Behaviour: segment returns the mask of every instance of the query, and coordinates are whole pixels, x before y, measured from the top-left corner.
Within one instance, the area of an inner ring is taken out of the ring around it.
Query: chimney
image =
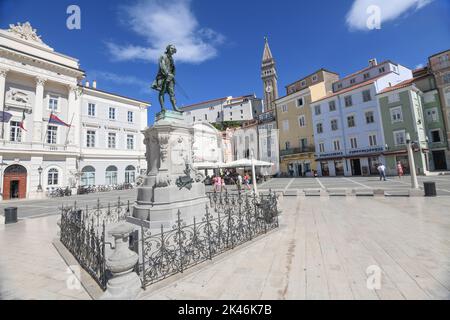
[[[377,65],[377,59],[375,58],[371,59],[369,61],[369,67],[373,67]]]
[[[92,88],[95,89],[97,88],[97,82],[95,79],[92,84]]]
[[[85,87],[88,88],[90,87],[90,82],[88,81],[85,82]]]

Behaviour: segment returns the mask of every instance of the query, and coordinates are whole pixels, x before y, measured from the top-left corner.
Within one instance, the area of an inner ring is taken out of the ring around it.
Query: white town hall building
[[[43,198],[49,188],[62,187],[74,188],[79,185],[112,185],[127,182],[133,183],[139,173],[146,171],[145,148],[141,131],[147,127],[147,110],[149,103],[98,90],[95,82],[92,87],[80,85],[85,73],[81,70],[77,59],[56,52],[41,40],[29,23],[12,25],[9,30],[0,30],[0,195],[0,199],[25,198]],[[51,115],[55,116],[63,122],[49,123]]]

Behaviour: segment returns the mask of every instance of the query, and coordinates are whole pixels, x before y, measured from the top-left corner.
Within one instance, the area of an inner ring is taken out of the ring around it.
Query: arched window
[[[130,165],[131,166],[126,167],[125,172],[125,183],[129,183],[131,184],[135,182],[136,178],[136,169],[134,166]]]
[[[59,184],[59,173],[57,169],[53,168],[48,171],[48,185],[51,186],[55,186]]]
[[[11,165],[4,170],[4,174],[7,175],[26,175],[27,173],[27,172],[26,168],[20,165]]]
[[[106,185],[116,185],[117,183],[117,167],[115,166],[110,166],[106,169],[105,180]]]
[[[94,186],[95,184],[95,168],[91,166],[87,166],[82,169],[81,181],[81,185],[84,186]]]

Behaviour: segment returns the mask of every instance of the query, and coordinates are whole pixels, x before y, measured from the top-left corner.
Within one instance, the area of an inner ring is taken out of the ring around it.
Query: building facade
[[[434,76],[439,94],[443,117],[446,130],[446,140],[450,142],[450,50],[446,50],[429,57],[428,66]],[[446,160],[447,165],[450,164],[450,145],[447,143]]]
[[[412,78],[412,71],[398,64],[388,61],[378,64],[376,60],[371,59],[368,67],[333,83],[333,93],[311,103],[311,108],[315,138],[316,160],[318,164],[318,174],[324,176],[356,176],[376,174],[377,163],[384,163],[385,140],[377,96],[383,89]]]
[[[275,176],[279,175],[280,171],[279,142],[279,131],[277,127],[276,116],[276,110],[274,109],[266,112],[260,115],[258,121],[258,133],[259,155],[258,159],[262,161],[273,163],[273,166],[269,168],[261,168],[261,173],[266,176]]]
[[[332,84],[339,79],[338,74],[322,69],[291,84],[286,87],[286,96],[282,97],[275,101],[277,117],[277,125],[279,129],[280,159],[280,170],[284,175],[297,176],[311,176],[316,169],[314,135],[311,106],[311,101],[320,99],[328,94],[332,91]]]
[[[259,153],[258,124],[258,120],[253,120],[244,123],[241,127],[234,130],[233,138],[232,140],[233,146],[234,160],[246,159],[250,159],[253,157],[257,160]]]
[[[223,155],[222,135],[215,127],[210,124],[206,122],[202,122],[194,124],[194,137],[193,152],[194,154],[193,159],[194,163],[202,163],[206,162],[211,163],[218,163],[223,162],[224,154]]]
[[[245,95],[247,96],[235,97],[228,97],[211,100],[187,106],[182,108],[187,123],[192,124],[203,121],[211,123],[218,123],[234,121],[242,122],[256,119],[263,111],[263,101],[254,95]]]
[[[445,119],[442,111],[441,100],[439,93],[437,89],[435,79],[428,66],[414,71],[414,78],[413,80],[415,87],[421,91],[421,100],[423,108],[424,119],[429,151],[428,155],[429,171],[444,171],[450,169],[450,164],[449,159],[446,155],[448,146],[448,140],[446,134]]]
[[[417,142],[414,152],[414,161],[417,174],[427,174],[429,170],[428,159],[428,148],[425,122],[421,97],[422,93],[414,84],[413,79],[402,82],[395,86],[384,89],[378,96],[381,115],[384,132],[385,147],[384,156],[384,160],[387,175],[395,175],[397,172],[397,162],[401,163],[405,174],[410,174],[412,168],[409,162],[406,144],[406,136],[409,132],[412,141]]]
[[[76,187],[81,184],[115,184],[133,180],[140,171],[146,168],[144,146],[140,132],[147,126],[147,103],[85,87],[79,85],[86,74],[81,70],[77,59],[58,53],[43,42],[29,23],[13,25],[7,30],[0,30],[0,111],[2,115],[0,142],[0,186],[3,199],[26,198],[39,198],[45,196],[46,190],[59,187]],[[90,115],[90,104],[95,105],[95,113]],[[115,119],[111,115],[111,107],[115,110]],[[49,121],[55,117],[63,122]]]

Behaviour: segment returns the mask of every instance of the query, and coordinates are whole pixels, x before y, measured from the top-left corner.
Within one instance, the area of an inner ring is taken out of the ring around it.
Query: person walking
[[[380,181],[382,180],[386,181],[386,176],[385,172],[386,168],[384,165],[385,164],[380,163],[378,167],[377,168],[378,171],[380,176]]]
[[[225,178],[224,175],[221,179],[221,192],[223,192],[223,190],[227,191],[227,189],[225,181]]]
[[[397,171],[399,179],[401,179],[401,178],[404,174],[403,166],[402,165],[400,161],[398,161],[397,164]]]
[[[250,182],[250,178],[248,174],[245,174],[244,179],[244,183],[248,190],[251,190]]]
[[[220,186],[219,183],[219,176],[215,175],[213,178],[214,188],[214,192],[218,192],[220,190],[219,187]]]

